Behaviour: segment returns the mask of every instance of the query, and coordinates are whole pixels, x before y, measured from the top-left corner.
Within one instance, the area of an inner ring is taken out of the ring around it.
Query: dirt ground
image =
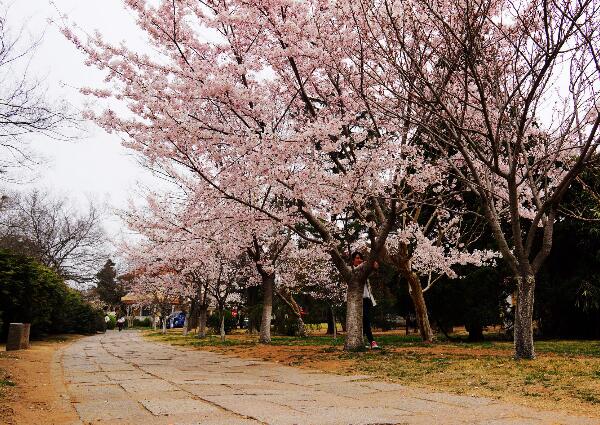
[[[15,425],[43,424],[50,425],[68,424],[78,420],[78,416],[65,397],[66,391],[62,382],[62,370],[60,364],[60,349],[78,337],[69,336],[56,338],[47,341],[33,342],[30,349],[6,352],[4,345],[0,345],[0,379],[16,385],[0,385],[0,424]]]

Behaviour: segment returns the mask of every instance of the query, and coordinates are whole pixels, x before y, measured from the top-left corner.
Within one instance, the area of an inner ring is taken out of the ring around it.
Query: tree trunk
[[[199,328],[197,336],[199,338],[205,338],[206,336],[207,313],[208,308],[209,307],[205,304],[198,306],[199,318]]]
[[[259,338],[259,342],[267,344],[271,342],[271,325],[272,309],[274,285],[274,274],[268,274],[264,273],[262,276],[263,304]]]
[[[167,317],[163,315],[162,322],[162,328],[161,332],[162,334],[166,334],[167,324]]]
[[[327,311],[326,309],[327,325],[327,330],[326,334],[329,335],[333,335],[334,333],[334,329],[335,323],[333,319],[333,307],[328,306]]]
[[[188,332],[189,316],[189,314],[186,314],[186,317],[185,317],[183,326],[182,331],[183,336],[187,336]]]
[[[225,315],[224,310],[222,307],[220,310],[220,333],[221,341],[224,342],[225,340]]]
[[[483,326],[479,323],[468,323],[464,325],[468,334],[468,342],[479,342],[484,341],[483,330]],[[444,334],[447,336],[446,330],[443,330]]]
[[[302,318],[301,308],[300,307],[295,300],[293,296],[287,289],[283,288],[278,288],[276,291],[277,293],[290,309],[292,313],[296,319],[298,328],[295,336],[306,337],[306,328]]]
[[[333,329],[333,338],[336,339],[337,337],[337,328],[336,319],[335,310],[333,306],[331,306],[331,310]]]
[[[399,247],[400,252],[397,261],[398,268],[402,276],[407,280],[409,287],[409,292],[414,305],[417,324],[422,341],[430,343],[433,342],[434,336],[430,323],[422,288],[419,277],[412,269],[411,258],[408,252],[408,245],[401,243]]]
[[[514,329],[514,347],[516,359],[535,359],[535,353],[533,339],[533,316],[535,277],[531,275],[517,278],[517,294]]]
[[[362,322],[363,317],[363,293],[365,281],[361,277],[360,275],[355,274],[352,279],[348,284],[347,297],[346,330],[346,337],[344,346],[344,350],[349,351],[356,351],[364,349],[363,330]]]
[[[430,323],[426,305],[419,277],[414,272],[410,272],[407,276],[404,276],[408,282],[410,290],[409,292],[415,308],[416,320],[420,335],[423,341],[429,343],[433,342],[434,335]]]
[[[197,328],[198,326],[198,304],[199,304],[197,300],[193,299],[190,306],[188,325],[188,330],[193,330]]]

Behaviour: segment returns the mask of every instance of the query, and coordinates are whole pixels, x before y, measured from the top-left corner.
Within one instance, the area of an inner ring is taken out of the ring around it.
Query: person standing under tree
[[[376,302],[373,296],[369,280],[367,278],[363,292],[363,332],[366,336],[369,342],[368,348],[375,349],[380,349],[377,343],[374,339],[371,328],[371,316],[372,308],[376,306]],[[357,267],[364,262],[364,257],[360,252],[356,251],[351,254],[351,259],[353,267]],[[378,264],[375,260],[373,268],[378,269]]]

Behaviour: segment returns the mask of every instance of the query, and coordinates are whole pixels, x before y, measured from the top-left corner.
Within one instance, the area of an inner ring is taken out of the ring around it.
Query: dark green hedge
[[[28,257],[0,250],[0,339],[6,339],[9,323],[14,322],[31,323],[31,335],[34,337],[45,334],[58,333],[93,333],[104,328],[104,316],[101,310],[96,309],[86,302],[76,290],[68,287],[57,273]]]

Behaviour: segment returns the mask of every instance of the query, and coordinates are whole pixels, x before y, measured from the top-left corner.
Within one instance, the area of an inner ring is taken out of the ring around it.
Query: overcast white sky
[[[33,37],[43,36],[42,44],[36,53],[30,67],[30,74],[43,79],[50,99],[66,99],[77,109],[84,109],[85,98],[79,94],[78,87],[93,86],[102,81],[102,74],[84,65],[84,58],[60,33],[55,26],[48,24],[48,18],[57,19],[59,12],[68,15],[68,22],[76,22],[79,27],[89,33],[97,29],[104,34],[107,40],[116,42],[124,40],[129,44],[138,46],[143,44],[142,33],[137,30],[133,15],[123,7],[122,0],[53,0],[54,5],[48,0],[19,0],[7,2],[0,0],[0,4],[9,4],[9,27],[17,28],[25,23],[27,31]],[[106,203],[109,208],[124,208],[140,184],[152,184],[152,176],[136,163],[135,158],[121,144],[117,137],[108,133],[88,122],[82,138],[74,143],[48,140],[33,140],[31,148],[47,159],[42,167],[38,168],[38,177],[31,185],[46,188],[59,195],[68,197],[82,204],[91,199],[99,203]],[[111,235],[116,236],[122,229],[121,223],[114,217],[108,217],[105,226]]]

